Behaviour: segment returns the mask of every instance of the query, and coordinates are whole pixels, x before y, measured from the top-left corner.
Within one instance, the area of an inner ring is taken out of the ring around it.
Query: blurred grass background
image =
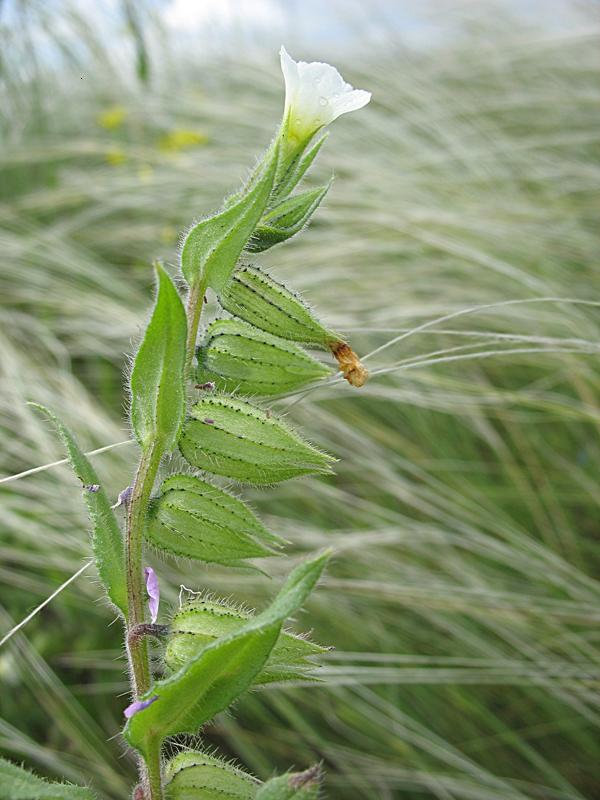
[[[600,21],[597,4],[423,4],[416,22],[414,3],[323,4],[321,17],[294,3],[259,3],[258,27],[244,14],[226,31],[205,19],[201,37],[167,25],[170,3],[11,2],[1,5],[0,271],[1,476],[7,476],[63,457],[48,424],[25,404],[30,398],[57,410],[89,450],[128,439],[123,417],[122,372],[151,302],[152,258],[161,257],[176,271],[178,233],[237,186],[273,133],[283,102],[276,53],[282,39],[294,57],[333,61],[351,83],[375,93],[368,109],[337,122],[311,179],[337,178],[326,205],[304,236],[265,255],[261,262],[297,288],[368,358],[373,380],[360,393],[337,383],[277,404],[341,460],[335,478],[293,482],[251,497],[274,530],[291,540],[290,558],[268,566],[277,580],[301,554],[331,544],[337,553],[328,577],[296,624],[336,647],[324,660],[324,686],[268,689],[249,695],[205,732],[204,743],[238,759],[258,775],[323,760],[329,797],[341,800],[583,798],[598,797],[600,608],[598,533],[600,299],[598,266]],[[0,751],[48,775],[93,784],[101,800],[126,798],[135,767],[117,736],[127,696],[120,637],[89,569],[0,649]],[[0,485],[0,634],[8,630],[79,568],[89,551],[80,491],[66,467],[60,466]],[[168,604],[176,604],[180,585],[209,588],[259,607],[275,588],[266,578],[175,562],[157,565]],[[135,448],[125,445],[93,459],[113,496],[129,482]]]

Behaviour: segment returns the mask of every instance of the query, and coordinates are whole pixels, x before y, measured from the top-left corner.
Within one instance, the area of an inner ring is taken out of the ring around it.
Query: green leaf
[[[270,416],[267,412],[241,400],[222,395],[204,397],[192,407],[179,443],[182,454],[190,464],[202,470],[232,478],[244,483],[259,485],[271,484],[306,474],[331,472],[330,462],[336,460],[306,442],[280,419]]]
[[[213,563],[228,564],[243,559],[276,555],[271,546],[283,544],[283,540],[268,531],[244,503],[230,494],[198,478],[184,475],[174,475],[163,482],[161,489],[161,495],[151,503],[146,524],[145,537],[150,544],[171,554]]]
[[[222,306],[226,311],[267,332],[284,339],[326,348],[342,340],[339,335],[325,328],[316,318],[311,310],[301,298],[256,266],[244,265],[237,270],[224,288],[219,298]]]
[[[196,224],[188,233],[181,252],[181,270],[189,285],[193,286],[202,282],[203,287],[209,287],[219,292],[229,279],[242,251],[246,246],[267,205],[273,184],[279,150],[275,146],[270,152],[270,156],[266,162],[262,174],[237,202],[215,215]]]
[[[137,750],[144,753],[158,741],[162,741],[165,737],[181,733],[195,733],[198,728],[228,706],[249,687],[266,662],[277,640],[283,621],[300,607],[316,584],[329,558],[329,553],[324,553],[313,560],[303,563],[292,572],[274,601],[264,612],[248,621],[241,629],[206,646],[199,655],[170,677],[157,681],[142,700],[158,697],[156,701],[129,719],[124,731],[125,738]]]
[[[185,409],[184,368],[187,327],[185,310],[175,286],[163,268],[157,264],[158,290],[153,312],[135,359],[130,381],[132,398],[131,409],[131,422],[136,437],[142,449],[146,450],[154,442],[162,452],[170,450],[175,446],[184,416]]]
[[[127,594],[123,537],[107,497],[99,482],[96,472],[78,445],[72,433],[51,411],[38,403],[30,403],[33,407],[37,408],[50,418],[67,452],[69,462],[75,474],[84,487],[83,495],[92,524],[92,533],[91,540],[97,571],[111,601],[126,617],[127,611]]]
[[[230,602],[207,595],[195,598],[184,604],[173,616],[164,654],[165,663],[172,670],[178,669],[191,659],[197,656],[206,645],[215,640],[241,629],[255,615],[251,611],[236,606]],[[310,677],[309,672],[317,666],[311,659],[323,653],[327,649],[291,632],[282,630],[263,670],[256,676],[254,683],[267,683],[272,681],[305,679]]]
[[[88,788],[59,783],[51,783],[0,757],[0,787],[2,800],[95,800],[95,796]]]
[[[320,766],[314,766],[303,772],[291,773],[273,778],[262,785],[256,795],[256,800],[317,800],[319,794],[320,778]]]
[[[196,751],[187,751],[179,754],[168,762],[165,769],[166,787],[166,797],[170,800],[229,800],[254,800],[261,783],[252,776],[222,759],[209,754]]]
[[[226,392],[236,392],[243,395],[272,396],[298,388],[332,374],[330,370],[299,347],[240,320],[215,320],[207,329],[203,342],[198,351],[198,379],[199,383],[214,382],[218,390]]]
[[[291,196],[276,206],[263,216],[247,248],[251,252],[262,252],[277,244],[284,242],[300,232],[308,223],[310,219],[323,200],[332,182],[324,186]]]

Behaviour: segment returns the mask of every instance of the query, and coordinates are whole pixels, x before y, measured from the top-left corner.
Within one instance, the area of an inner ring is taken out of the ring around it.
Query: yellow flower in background
[[[209,140],[207,135],[200,132],[187,129],[174,129],[161,137],[158,144],[159,148],[166,152],[176,152],[197,146],[206,144]]]
[[[355,89],[344,80],[336,68],[326,63],[294,61],[282,45],[280,52],[281,66],[285,82],[285,104],[284,119],[286,123],[286,135],[297,142],[305,142],[316,132],[342,115],[363,107],[371,100],[371,92]]]
[[[107,130],[115,130],[121,127],[127,115],[127,110],[122,106],[116,105],[108,108],[99,114],[97,120],[99,126]]]
[[[117,166],[122,164],[127,161],[127,157],[125,153],[121,148],[115,147],[107,151],[105,157],[107,163],[112,166]]]

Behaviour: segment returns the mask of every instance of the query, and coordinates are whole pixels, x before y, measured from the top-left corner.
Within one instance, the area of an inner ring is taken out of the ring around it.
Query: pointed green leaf
[[[173,616],[164,654],[165,663],[172,670],[178,669],[197,655],[208,643],[241,629],[254,615],[251,611],[236,606],[230,602],[209,596],[200,596],[186,602]],[[327,649],[289,631],[282,630],[265,666],[255,678],[254,683],[266,683],[274,681],[303,679],[309,677],[309,672],[318,666],[310,659],[323,653]]]
[[[95,800],[95,796],[88,788],[59,783],[51,783],[16,765],[0,757],[0,795],[3,800]]]
[[[167,800],[254,800],[260,785],[260,781],[247,773],[224,760],[213,755],[196,751],[187,751],[180,753],[168,762],[165,771]]]
[[[273,246],[289,239],[301,231],[308,223],[310,219],[323,200],[332,182],[327,185],[288,197],[263,216],[247,248],[251,252],[262,252]]]
[[[259,485],[271,484],[306,474],[331,472],[330,464],[334,459],[306,442],[281,420],[271,416],[265,411],[245,402],[223,395],[204,397],[192,407],[180,440],[181,452],[190,464],[202,470],[232,478],[244,483]]]
[[[244,265],[237,270],[224,288],[219,298],[222,306],[225,310],[260,329],[284,339],[326,348],[342,339],[339,335],[327,329],[320,323],[306,303],[298,296],[258,267],[251,265]]]
[[[218,390],[246,395],[269,396],[280,394],[303,386],[332,374],[330,370],[299,347],[240,320],[227,319],[214,321],[208,328],[197,354],[199,365],[197,375],[199,383],[213,382]]]
[[[213,563],[227,564],[242,559],[271,556],[277,554],[271,549],[274,544],[281,544],[282,540],[269,532],[245,504],[230,494],[196,477],[181,475],[170,476],[162,485],[160,497],[151,502],[144,535],[150,544],[171,554]]]
[[[300,607],[313,589],[321,574],[329,557],[327,552],[302,564],[293,571],[272,604],[263,612],[250,620],[240,629],[207,645],[200,654],[171,676],[156,682],[141,699],[159,698],[129,719],[124,730],[125,737],[132,746],[143,753],[157,741],[179,733],[195,733],[198,728],[228,706],[249,687],[266,662],[277,640],[283,621]]]
[[[303,772],[291,773],[275,777],[263,784],[256,795],[256,800],[317,800],[319,795],[320,777],[320,769],[318,765]]]
[[[53,413],[43,406],[32,402],[32,406],[39,409],[50,418],[66,450],[71,467],[84,488],[83,493],[92,525],[92,534],[91,539],[94,557],[99,576],[112,603],[126,616],[127,610],[127,593],[125,571],[125,562],[123,538],[118,524],[104,490],[100,485],[96,472],[78,445],[72,433]]]
[[[156,443],[162,452],[171,450],[176,443],[183,419],[185,409],[184,368],[187,329],[186,314],[177,290],[165,270],[157,265],[158,287],[156,301],[151,318],[136,356],[130,380],[132,400],[131,405],[131,422],[136,437],[142,449],[147,449],[151,443]]]
[[[196,224],[188,233],[181,252],[181,270],[190,287],[202,281],[205,287],[220,291],[230,277],[233,270],[242,251],[246,246],[267,205],[273,184],[279,148],[275,147],[271,151],[261,176],[243,196],[236,203],[217,214]]]

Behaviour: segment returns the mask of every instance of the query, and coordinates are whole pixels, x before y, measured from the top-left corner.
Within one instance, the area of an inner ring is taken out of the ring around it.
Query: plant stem
[[[186,355],[185,374],[188,379],[191,375],[192,364],[195,351],[198,330],[206,289],[206,281],[203,279],[191,287],[188,295],[186,312],[188,321],[188,334],[186,348]]]
[[[151,681],[147,641],[145,636],[135,635],[144,627],[144,584],[142,574],[143,528],[148,504],[162,454],[155,442],[142,452],[134,482],[127,512],[126,554],[128,595],[127,644],[131,674],[133,694],[138,698],[149,690]],[[187,304],[188,332],[186,347],[185,376],[190,376],[207,281],[202,280],[190,288]],[[148,745],[145,761],[140,763],[141,780],[150,800],[163,800],[160,755],[160,742],[153,739]]]
[[[142,571],[142,558],[143,526],[146,509],[153,486],[161,455],[153,445],[142,454],[134,481],[131,498],[128,505],[127,520],[126,550],[128,602],[128,632],[144,621],[144,597]],[[134,682],[134,692],[137,698],[147,691],[150,685],[150,675],[146,640],[134,637],[129,648],[129,653]]]
[[[127,511],[126,560],[128,599],[127,642],[133,693],[137,699],[150,688],[151,678],[146,637],[131,636],[136,627],[144,623],[144,585],[142,573],[143,529],[145,515],[162,453],[159,447],[154,442],[149,448],[142,452]],[[152,750],[145,763],[140,762],[140,776],[143,784],[149,791],[149,800],[163,800],[160,770],[160,748],[158,744]]]
[[[146,777],[150,800],[162,800],[163,796],[162,787],[162,781],[160,755],[160,742],[156,739],[152,739],[148,741],[148,748],[146,756]]]

